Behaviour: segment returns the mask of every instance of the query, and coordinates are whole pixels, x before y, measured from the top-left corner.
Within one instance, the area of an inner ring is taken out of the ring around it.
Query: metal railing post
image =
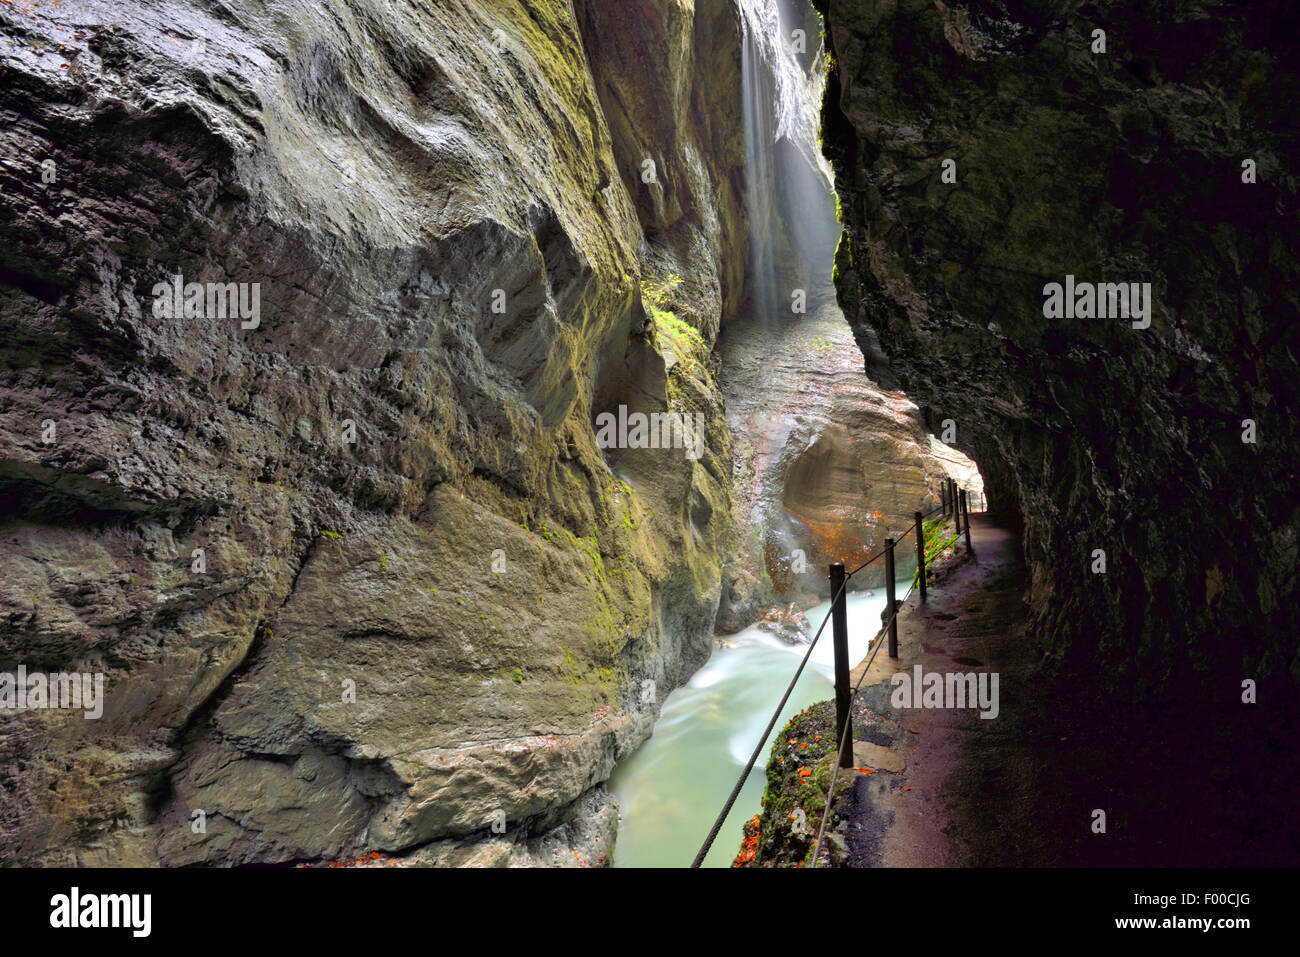
[[[852,767],[853,762],[852,747],[843,748],[843,737],[852,740],[851,713],[851,701],[849,685],[850,671],[848,643],[845,565],[841,561],[830,565],[830,583],[832,599],[833,648],[834,654],[836,714],[836,744],[840,754],[840,767]]]
[[[925,539],[923,525],[923,517],[921,512],[917,511],[914,515],[916,532],[916,543],[919,588],[921,601],[925,601],[927,596],[925,557]]]
[[[973,549],[971,541],[970,518],[968,498],[966,490],[962,490],[960,498],[962,510],[964,514],[964,528],[967,551],[973,555]]]
[[[895,569],[894,538],[885,538],[885,551],[886,567],[885,571],[886,583],[887,605],[886,611],[889,618],[889,657],[898,658],[895,583]]]

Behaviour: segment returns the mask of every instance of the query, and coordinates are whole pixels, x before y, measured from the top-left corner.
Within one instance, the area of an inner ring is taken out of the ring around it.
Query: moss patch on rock
[[[754,824],[748,821],[741,849],[734,867],[803,867],[809,865],[817,834],[824,812],[836,757],[833,701],[815,703],[797,714],[781,731],[769,754],[761,813],[757,820],[757,843],[753,838]],[[841,774],[839,780],[847,781],[849,776]],[[824,840],[823,848],[832,846]]]

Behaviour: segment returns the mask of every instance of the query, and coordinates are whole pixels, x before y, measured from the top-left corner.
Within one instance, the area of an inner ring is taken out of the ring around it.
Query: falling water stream
[[[718,642],[709,660],[687,683],[667,697],[652,737],[616,769],[609,782],[621,810],[614,865],[679,867],[690,865],[808,648],[806,644],[787,644],[756,626]],[[745,121],[747,217],[751,228],[747,319],[774,330],[777,323],[800,322],[790,307],[791,282],[830,285],[831,254],[838,232],[827,168],[817,147],[817,111],[823,77],[804,69],[789,39],[794,21],[783,23],[780,2],[793,9],[794,0],[740,0],[744,33],[741,92]],[[770,738],[704,864],[727,867],[738,852],[742,823],[759,811]],[[772,732],[775,736],[796,712],[833,694],[832,632],[828,625]],[[857,663],[880,626],[885,594],[879,590],[848,595],[850,660]],[[815,632],[830,606],[825,602],[803,610]],[[783,525],[780,514],[766,519],[774,534]],[[910,582],[911,570],[899,586],[900,595]]]

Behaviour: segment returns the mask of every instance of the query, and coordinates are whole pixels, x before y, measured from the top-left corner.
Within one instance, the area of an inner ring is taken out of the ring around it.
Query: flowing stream
[[[691,863],[742,770],[808,647],[789,645],[755,625],[728,638],[686,685],[668,695],[652,737],[616,769],[608,783],[621,808],[614,866],[685,867]],[[817,134],[823,77],[818,56],[806,71],[793,50],[794,28],[806,25],[793,0],[740,0],[744,37],[740,96],[745,117],[746,199],[750,232],[748,319],[772,328],[808,319],[792,310],[792,294],[807,292],[798,285],[829,288],[832,254],[839,233],[829,167],[821,156]],[[770,737],[704,864],[728,867],[739,850],[743,823],[760,810]],[[829,624],[772,732],[777,735],[796,712],[833,694],[833,648]],[[858,663],[879,626],[885,602],[883,588],[847,596],[850,660]],[[803,610],[815,633],[830,605],[824,602]],[[762,521],[776,532],[785,514],[777,502]],[[901,597],[911,580],[910,568],[897,587]]]
[[[617,768],[607,784],[622,808],[614,861],[620,867],[688,867],[733,787],[808,645],[789,645],[755,625],[727,639],[687,684],[669,694],[652,737]],[[827,624],[810,660],[705,861],[705,866],[728,867],[739,850],[743,823],[759,811],[765,780],[765,762],[773,740],[792,716],[810,704],[833,695],[833,656],[831,625]],[[885,601],[883,589],[847,596],[850,662],[860,662],[872,637],[879,629]],[[804,611],[815,632],[830,605],[824,601]],[[910,578],[898,580],[897,593],[901,598],[910,583]]]

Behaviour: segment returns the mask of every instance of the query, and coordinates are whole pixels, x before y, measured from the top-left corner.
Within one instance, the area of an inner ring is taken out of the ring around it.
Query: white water
[[[747,0],[741,4],[745,17],[745,33],[742,49],[742,97],[743,101],[746,166],[746,202],[749,220],[750,258],[750,274],[755,278],[751,292],[754,311],[759,317],[766,318],[772,314],[774,297],[768,277],[773,276],[771,235],[774,186],[772,166],[772,148],[777,136],[778,116],[773,114],[790,95],[777,87],[785,72],[771,69],[770,64],[779,61],[772,49],[762,50],[761,43],[772,44],[780,34],[780,24],[774,7]],[[763,13],[776,22],[762,22]]]
[[[754,626],[727,639],[735,646],[718,648],[687,685],[669,694],[652,737],[615,770],[608,784],[622,808],[613,863],[620,867],[688,867],[727,798],[808,645],[789,645]],[[739,849],[743,823],[760,811],[766,761],[773,740],[793,715],[812,703],[833,695],[833,649],[829,622],[706,860],[705,866],[729,867]],[[868,644],[880,627],[885,600],[883,589],[847,596],[850,661],[855,664],[863,659]],[[823,602],[805,611],[815,633],[830,604]],[[900,598],[910,583],[910,577],[897,583]]]
[[[754,626],[730,638],[731,647],[718,648],[687,685],[668,696],[652,737],[613,773],[608,785],[622,806],[614,866],[689,866],[742,771],[808,646],[788,645]],[[745,122],[746,204],[750,228],[750,319],[791,322],[790,289],[783,286],[779,275],[791,275],[788,262],[778,263],[775,248],[808,260],[793,272],[829,286],[831,255],[837,235],[829,169],[817,146],[818,106],[824,77],[818,72],[806,73],[789,46],[789,24],[782,23],[776,0],[740,0],[744,29],[741,96]],[[705,862],[706,866],[729,866],[738,851],[744,822],[760,811],[770,737]],[[829,624],[773,729],[774,737],[800,709],[833,695],[833,650]],[[857,664],[880,626],[884,590],[848,596],[850,661]],[[794,144],[804,161],[778,163],[779,140]],[[804,610],[815,631],[828,610],[828,602]],[[897,587],[901,596],[912,579],[910,568]],[[816,242],[819,232],[829,232],[830,242]],[[790,230],[789,237],[773,236],[776,229]]]

